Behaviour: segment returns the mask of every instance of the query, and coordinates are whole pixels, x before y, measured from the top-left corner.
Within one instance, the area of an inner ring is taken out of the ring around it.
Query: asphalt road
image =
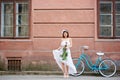
[[[69,78],[65,78],[61,75],[0,75],[0,80],[120,80],[120,76],[116,76],[108,78],[107,78],[100,76],[82,76],[76,77],[70,76]]]

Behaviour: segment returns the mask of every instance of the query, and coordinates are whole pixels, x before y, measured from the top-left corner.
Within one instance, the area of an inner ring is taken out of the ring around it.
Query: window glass
[[[1,30],[1,36],[4,36],[9,37],[13,36],[13,4],[11,3],[2,3],[2,7],[1,12],[2,10],[1,15],[1,28],[2,32]]]

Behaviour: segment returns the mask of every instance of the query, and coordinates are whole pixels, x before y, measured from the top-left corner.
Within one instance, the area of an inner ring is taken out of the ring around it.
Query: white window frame
[[[113,3],[110,1],[102,1],[104,2],[100,1],[100,5],[102,2],[102,4],[111,3],[111,12],[112,10],[111,14],[106,14],[100,13],[99,16],[104,15],[111,15],[111,25],[101,25],[100,23],[99,28],[101,28],[101,26],[107,26],[105,27],[111,26],[111,36],[107,36],[101,35],[99,34],[100,37],[113,37],[113,13],[112,15],[113,9]]]

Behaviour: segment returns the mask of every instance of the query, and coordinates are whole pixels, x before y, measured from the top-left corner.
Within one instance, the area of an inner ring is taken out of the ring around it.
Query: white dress
[[[71,56],[71,53],[69,48],[67,48],[67,51],[68,55],[66,60],[62,60],[62,57],[60,56],[63,52],[63,48],[60,49],[61,50],[55,49],[57,50],[53,50],[53,55],[56,62],[61,69],[62,69],[61,64],[61,63],[65,63],[64,64],[69,66],[69,71],[68,69],[69,74],[72,74],[77,73],[75,66],[73,63]],[[61,46],[64,47],[66,44],[66,42],[68,47],[70,45],[70,41],[68,40],[62,40],[61,42]]]

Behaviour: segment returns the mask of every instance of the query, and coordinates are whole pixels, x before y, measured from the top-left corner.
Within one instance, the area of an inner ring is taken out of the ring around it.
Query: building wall
[[[92,3],[95,1],[93,0],[83,0],[85,1],[79,0],[65,0],[67,1],[61,0],[50,0],[52,1],[45,0],[43,1],[35,0],[32,2],[32,6],[33,22],[33,36],[34,44],[35,49],[39,49],[44,48],[51,50],[57,48],[59,43],[60,43],[61,33],[61,32],[63,29],[67,29],[69,31],[70,35],[73,39],[73,49],[78,49],[80,45],[89,45],[92,50],[94,47],[94,35],[95,31],[94,26],[95,28],[94,19],[95,19],[94,12],[94,6]],[[55,44],[54,46],[50,46],[53,44]],[[41,42],[44,41],[46,42]],[[42,43],[42,47],[41,45]],[[45,3],[47,4],[44,4]]]
[[[33,64],[38,64],[43,65],[48,64],[52,65],[56,64],[53,58],[52,51],[54,49],[58,48],[58,47],[60,44],[61,32],[63,29],[67,29],[69,31],[70,35],[71,38],[72,36],[73,42],[73,46],[71,49],[72,53],[72,57],[77,57],[81,54],[77,51],[80,50],[80,46],[86,45],[89,46],[89,50],[94,49],[100,51],[98,50],[105,52],[106,55],[111,58],[116,60],[120,60],[119,56],[120,54],[120,40],[112,40],[106,39],[108,40],[102,40],[97,38],[97,0],[31,0],[31,32],[30,30],[31,35],[30,39],[19,39],[15,40],[9,39],[0,39],[0,55],[6,60],[6,64],[7,64],[7,60],[6,57],[22,57],[22,62],[23,66],[29,62],[30,62]],[[94,57],[91,59],[95,60],[97,55],[94,53],[89,53],[91,52],[87,53],[92,57]]]

